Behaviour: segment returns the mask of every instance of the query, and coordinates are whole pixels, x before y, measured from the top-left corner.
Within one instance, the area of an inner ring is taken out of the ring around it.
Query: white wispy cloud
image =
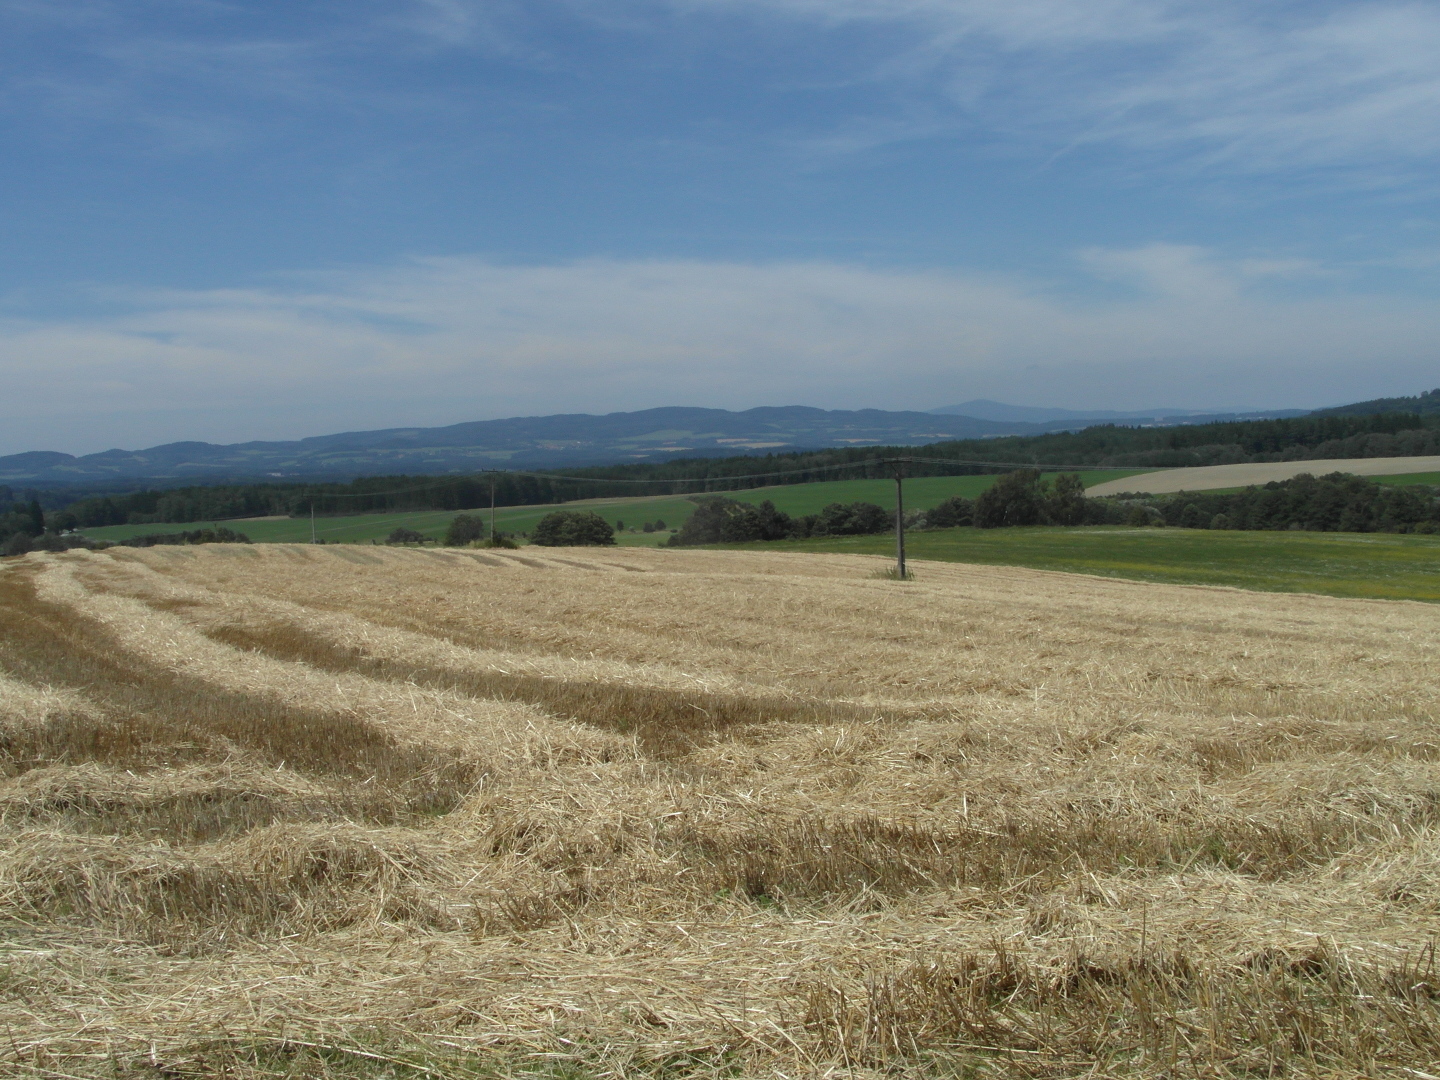
[[[635,58],[681,80],[699,57],[723,66],[737,45],[726,33],[741,19],[760,40],[805,42],[808,56],[818,48],[826,62],[789,70],[784,48],[769,50],[749,74],[780,88],[814,81],[821,69],[837,95],[805,94],[803,109],[781,93],[767,133],[815,154],[853,154],[888,142],[952,137],[977,131],[1027,147],[1040,162],[1083,148],[1115,149],[1128,169],[1201,168],[1220,174],[1283,174],[1293,180],[1321,170],[1330,184],[1426,185],[1440,142],[1440,6],[1412,0],[1374,0],[1304,4],[1231,0],[693,0],[422,0],[320,6],[288,20],[246,20],[233,5],[100,0],[63,4],[0,0],[0,25],[17,49],[5,80],[11,99],[174,131],[177,144],[206,142],[192,131],[238,131],[255,122],[237,103],[256,99],[301,112],[355,107],[454,110],[455,100],[421,78],[383,87],[368,75],[377,65],[425,65],[436,51],[472,51],[543,70],[593,62],[570,55],[584,24],[633,41]],[[60,62],[38,66],[24,55],[31,36],[49,34]],[[670,51],[683,58],[668,70],[661,59]]]
[[[858,25],[908,27],[912,33],[887,55],[872,60],[867,77],[900,91],[949,100],[960,123],[1062,150],[1094,145],[1182,154],[1188,164],[1256,173],[1339,168],[1368,183],[1414,180],[1414,168],[1440,151],[1440,112],[1432,106],[1440,91],[1440,7],[1412,2],[1296,4],[1135,0],[1102,0],[1082,4],[1060,0],[672,0],[690,12],[741,12],[758,19],[804,21],[832,29]],[[939,135],[931,112],[917,131],[912,110],[900,105],[892,121],[894,139]],[[857,118],[857,144],[873,143],[879,135],[875,116]],[[846,144],[837,133],[830,145]]]
[[[477,258],[422,259],[395,266],[291,278],[263,288],[106,294],[121,313],[82,321],[14,317],[0,323],[0,426],[8,452],[41,447],[82,450],[179,438],[295,437],[345,427],[429,423],[557,411],[603,412],[671,404],[729,407],[795,403],[834,407],[927,408],[979,395],[1091,407],[1282,405],[1312,406],[1422,388],[1437,382],[1440,313],[1428,302],[1356,297],[1307,299],[1270,294],[1263,282],[1298,268],[1231,264],[1201,249],[1159,244],[1130,250],[1082,252],[1080,262],[1120,291],[1108,302],[1066,300],[1045,282],[940,271],[883,271],[843,264],[593,260],[541,266],[503,265]]]

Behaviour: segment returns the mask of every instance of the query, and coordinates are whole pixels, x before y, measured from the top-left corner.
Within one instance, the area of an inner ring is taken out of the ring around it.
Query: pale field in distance
[[[1087,494],[1093,497],[1140,492],[1155,494],[1228,489],[1288,480],[1304,473],[1321,476],[1337,472],[1372,478],[1431,473],[1440,468],[1440,456],[1342,459],[1317,459],[1286,462],[1251,463],[1171,469],[1150,472],[1143,475],[1106,481],[1087,488]]]
[[[787,553],[565,549],[484,552],[220,545],[25,556],[0,563],[0,927],[0,1064],[21,1076],[1058,1076],[1423,1075],[1440,1065],[1440,985],[1433,940],[1440,909],[1440,737],[1436,667],[1440,606],[1136,583],[1003,567],[918,563],[916,582],[878,580],[878,558]]]

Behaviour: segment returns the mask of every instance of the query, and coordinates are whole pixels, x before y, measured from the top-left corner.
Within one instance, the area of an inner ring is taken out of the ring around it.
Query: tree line
[[[1309,474],[1229,493],[1182,493],[1160,496],[1136,494],[1099,498],[1085,498],[1078,475],[1064,474],[1051,485],[1036,470],[1021,470],[1005,475],[972,503],[958,497],[908,520],[910,527],[931,528],[970,524],[983,528],[1038,525],[1106,525],[1165,526],[1208,529],[1423,533],[1440,533],[1440,488],[1423,485],[1393,486],[1338,472],[1317,477]]]

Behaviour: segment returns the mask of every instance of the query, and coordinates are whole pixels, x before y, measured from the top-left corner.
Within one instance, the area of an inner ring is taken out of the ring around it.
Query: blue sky
[[[41,448],[81,452],[191,438],[226,441],[565,411],[600,412],[665,405],[929,408],[979,396],[1066,407],[1308,407],[1440,386],[1440,191],[1440,4],[1128,0],[288,0],[0,0],[0,453]]]

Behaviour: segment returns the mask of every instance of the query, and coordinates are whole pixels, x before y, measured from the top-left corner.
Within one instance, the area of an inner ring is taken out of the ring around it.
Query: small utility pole
[[[495,500],[495,475],[493,471],[489,474],[490,494],[490,540],[493,548],[496,540]]]
[[[315,520],[314,502],[312,498],[310,509],[310,521],[312,528],[312,544],[317,543],[317,538]]]
[[[906,580],[906,562],[904,520],[903,489],[903,463],[894,461],[897,490],[896,513],[896,567],[897,579],[902,581]]]

